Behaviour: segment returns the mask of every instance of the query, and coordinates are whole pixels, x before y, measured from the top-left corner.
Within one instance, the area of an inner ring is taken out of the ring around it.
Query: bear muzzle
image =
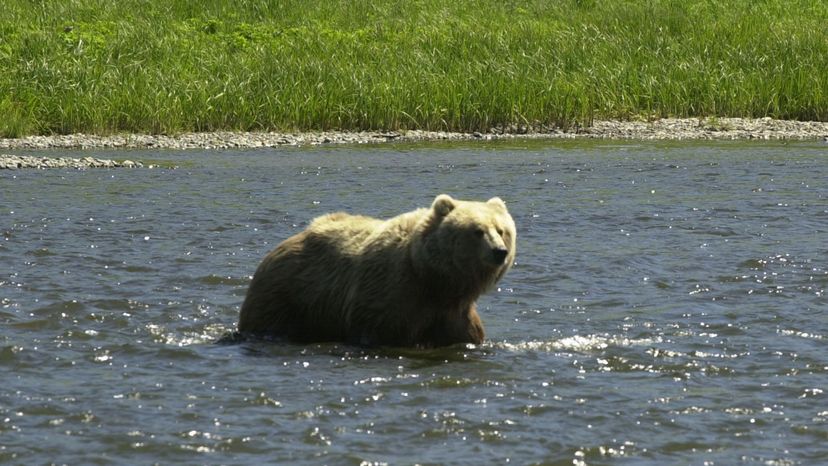
[[[491,259],[495,265],[499,265],[503,264],[508,255],[509,251],[505,248],[500,247],[492,249]]]

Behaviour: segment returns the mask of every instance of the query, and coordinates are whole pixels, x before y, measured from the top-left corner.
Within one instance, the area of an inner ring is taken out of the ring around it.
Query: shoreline
[[[519,126],[492,129],[485,133],[476,132],[470,133],[418,130],[349,132],[345,131],[277,132],[241,132],[225,131],[168,135],[119,134],[105,136],[77,134],[0,139],[0,150],[90,149],[170,149],[174,150],[203,149],[262,148],[332,144],[361,144],[395,142],[445,141],[489,141],[519,139],[602,139],[664,141],[693,140],[814,140],[828,142],[828,122],[808,122],[770,119],[720,118],[666,118],[650,122],[638,121],[595,121],[592,126],[563,130],[555,128],[538,128]]]
[[[77,158],[67,157],[24,156],[9,154],[0,154],[0,170],[35,169],[65,168],[82,170],[93,168],[143,168],[144,164],[140,161],[124,160],[120,161],[90,157]],[[154,168],[153,164],[147,168]]]

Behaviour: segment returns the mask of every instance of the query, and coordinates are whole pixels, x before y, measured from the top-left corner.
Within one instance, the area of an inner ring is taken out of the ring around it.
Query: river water
[[[828,180],[828,147],[823,143],[671,143],[550,142],[497,144],[327,147],[299,149],[220,151],[50,152],[46,155],[141,159],[162,169],[3,171],[0,176],[0,463],[11,464],[618,464],[815,464],[828,462]],[[263,254],[318,215],[337,210],[386,217],[429,204],[442,191],[462,199],[504,198],[518,226],[518,254],[515,266],[496,289],[480,298],[479,311],[488,331],[485,344],[432,350],[360,348],[337,344],[296,345],[256,341],[216,344],[217,339],[234,328],[247,284]]]

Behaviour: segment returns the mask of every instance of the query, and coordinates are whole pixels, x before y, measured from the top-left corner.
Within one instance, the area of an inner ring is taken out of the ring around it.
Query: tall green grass
[[[82,132],[105,134],[115,132],[168,133],[215,130],[405,129],[482,130],[508,124],[587,125],[594,119],[681,116],[736,116],[828,121],[828,2],[817,0],[337,0],[204,0],[4,0],[0,12],[0,136]]]

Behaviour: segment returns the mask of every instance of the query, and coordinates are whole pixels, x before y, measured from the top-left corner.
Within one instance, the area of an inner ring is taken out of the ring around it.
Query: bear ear
[[[449,195],[441,194],[436,197],[431,206],[432,210],[436,212],[441,217],[448,215],[455,207],[455,201]]]
[[[489,204],[494,205],[502,208],[502,209],[506,210],[506,205],[504,201],[501,198],[497,197],[493,197],[486,202]]]

